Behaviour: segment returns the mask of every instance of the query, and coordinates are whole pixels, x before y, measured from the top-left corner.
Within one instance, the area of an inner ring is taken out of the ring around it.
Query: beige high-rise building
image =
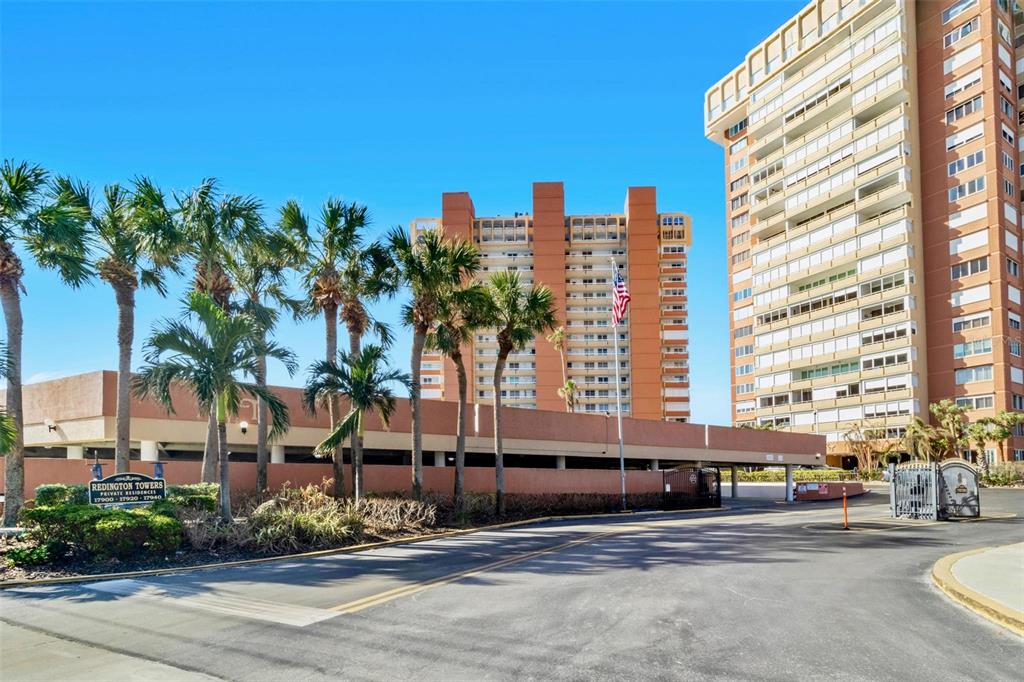
[[[1024,410],[1024,362],[1021,357],[1021,178],[1019,100],[1024,54],[1016,49],[1024,30],[1010,0],[957,0],[918,2],[911,0],[815,0],[750,52],[742,63],[706,93],[706,135],[725,148],[734,421],[827,435],[834,464],[846,449],[844,436],[856,426],[897,439],[915,416],[928,420],[928,404],[947,397],[968,408],[971,420],[1003,410]],[[1019,432],[1001,452],[992,443],[988,458],[1024,459],[1024,436]]]
[[[639,418],[688,422],[690,417],[686,261],[692,239],[691,219],[683,213],[657,211],[655,187],[629,187],[622,213],[566,215],[563,184],[559,182],[534,182],[532,212],[501,216],[478,216],[468,192],[443,193],[441,217],[412,220],[412,235],[424,230],[443,229],[448,237],[472,241],[482,253],[481,281],[498,270],[519,270],[524,285],[544,284],[553,291],[558,322],[565,330],[565,345],[561,354],[542,335],[520,353],[510,355],[501,386],[503,405],[564,411],[565,405],[557,390],[570,378],[576,384],[577,412],[614,414],[616,407],[613,327],[611,323],[613,256],[632,296],[627,315],[618,328],[623,413]],[[491,404],[497,345],[494,331],[480,330],[464,353],[471,402]],[[453,364],[436,354],[423,354],[422,397],[457,401],[458,387]]]

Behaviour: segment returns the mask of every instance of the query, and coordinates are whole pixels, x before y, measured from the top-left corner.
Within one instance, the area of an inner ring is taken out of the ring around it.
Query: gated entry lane
[[[967,524],[915,524],[894,533],[810,533],[801,526],[837,518],[837,505],[800,507],[799,514],[773,504],[739,515],[649,520],[640,528],[636,517],[571,523],[559,530],[562,539],[615,529],[621,532],[501,567],[362,610],[298,627],[226,615],[153,600],[98,593],[0,595],[3,616],[103,647],[123,647],[133,654],[168,662],[185,661],[199,670],[229,679],[334,679],[599,678],[699,677],[874,679],[899,675],[905,679],[966,678],[1009,679],[1016,643],[1001,637],[937,593],[924,576],[936,557],[1021,531],[1020,518]],[[328,565],[298,561],[275,573],[194,574],[200,588],[228,589],[270,603],[301,595],[320,608],[336,604],[386,576],[392,584],[414,585],[420,563],[435,561],[451,570],[457,555],[411,546],[377,564],[361,564],[362,575],[340,570],[356,557],[339,557]],[[886,515],[886,506],[857,504],[850,518],[855,524]],[[446,541],[481,559],[482,549],[494,550],[493,538],[479,545],[468,537]],[[530,528],[502,534],[510,544],[517,533],[557,530]]]

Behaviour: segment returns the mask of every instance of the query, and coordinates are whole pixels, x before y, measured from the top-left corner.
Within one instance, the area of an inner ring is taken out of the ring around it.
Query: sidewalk
[[[1024,636],[1024,542],[993,548],[983,548],[950,555],[941,559],[934,565],[932,576],[935,583],[949,596],[979,614],[1019,634]]]
[[[120,653],[5,623],[0,623],[0,672],[4,679],[19,682],[61,680],[122,680],[136,682],[207,682],[218,679],[204,674],[184,670],[161,663]]]

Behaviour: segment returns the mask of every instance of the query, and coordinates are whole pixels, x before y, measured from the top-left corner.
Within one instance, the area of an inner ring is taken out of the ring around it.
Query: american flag
[[[613,266],[614,270],[613,287],[613,296],[612,317],[613,325],[618,325],[625,315],[628,304],[631,299],[627,286],[616,266]]]

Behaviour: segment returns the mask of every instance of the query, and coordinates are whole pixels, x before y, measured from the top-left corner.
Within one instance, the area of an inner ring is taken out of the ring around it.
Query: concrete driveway
[[[5,680],[55,679],[49,661],[71,655],[81,664],[61,669],[59,679],[228,679],[235,680],[330,679],[894,679],[1018,679],[1024,652],[1021,640],[949,602],[927,579],[936,559],[960,549],[1013,542],[1023,529],[1024,491],[985,491],[984,512],[1003,517],[978,523],[891,522],[879,494],[859,498],[850,510],[855,531],[842,532],[836,503],[791,506],[737,501],[741,508],[725,514],[659,514],[545,524],[344,555],[136,580],[7,590],[0,594],[0,672]]]

